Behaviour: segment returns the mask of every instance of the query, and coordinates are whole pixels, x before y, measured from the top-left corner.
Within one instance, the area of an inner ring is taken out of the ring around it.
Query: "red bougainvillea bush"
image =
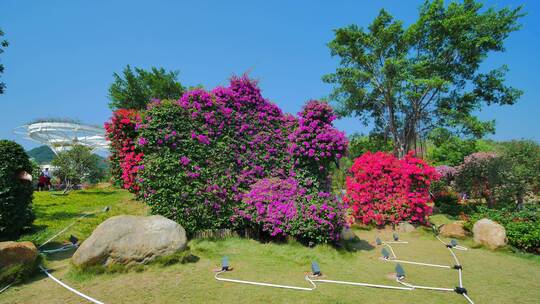
[[[189,232],[205,229],[234,228],[255,224],[264,231],[276,235],[279,224],[270,217],[260,218],[255,223],[250,204],[244,202],[245,193],[257,193],[260,188],[253,186],[263,179],[293,180],[302,185],[312,184],[308,191],[330,196],[320,185],[329,184],[307,170],[300,171],[299,155],[290,151],[290,136],[303,122],[290,115],[286,115],[274,104],[263,98],[255,82],[245,77],[233,77],[228,87],[218,87],[210,92],[198,89],[187,92],[177,101],[154,101],[149,106],[139,127],[135,150],[145,154],[142,163],[138,168],[138,181],[142,187],[140,194],[151,207],[153,213],[160,214],[177,221]],[[319,160],[338,159],[344,152],[344,134],[334,132],[339,143],[334,145],[328,137],[309,138],[310,144],[317,145],[319,154],[324,148],[325,154]],[[341,216],[340,211],[331,216],[326,207],[308,212],[297,206],[298,215],[295,219],[296,226],[300,225],[299,216],[310,216],[315,221],[321,218]],[[295,202],[307,206],[323,206],[323,199],[315,195]],[[341,230],[341,221],[332,219],[333,235]],[[299,236],[303,228],[299,227],[294,230],[283,229],[283,233]],[[327,203],[328,207],[339,208],[335,200],[328,198]],[[314,228],[306,229],[304,234],[317,233]],[[282,205],[287,203],[275,201],[276,205]],[[321,234],[329,230],[318,229]],[[311,166],[319,168],[318,163]],[[328,133],[333,131],[327,126]],[[297,143],[304,144],[299,138]],[[330,124],[317,123],[322,126]]]
[[[137,129],[141,121],[140,115],[136,110],[120,109],[113,113],[112,117],[105,125],[106,135],[110,142],[110,168],[113,181],[119,186],[136,193],[139,189],[137,182],[137,173],[144,154],[137,150],[135,144],[135,139],[137,135]]]
[[[416,158],[410,153],[402,159],[397,159],[391,154],[380,152],[373,153],[367,152],[355,160],[346,181],[346,188],[347,192],[344,200],[352,208],[354,216],[365,224],[373,223],[379,225],[390,223],[395,224],[402,221],[425,223],[427,216],[431,214],[432,208],[428,205],[430,201],[429,188],[432,181],[437,180],[439,175],[434,168],[426,164],[423,160]]]

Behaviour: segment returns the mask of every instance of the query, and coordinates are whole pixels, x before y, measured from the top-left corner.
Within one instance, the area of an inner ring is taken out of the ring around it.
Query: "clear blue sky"
[[[264,94],[287,112],[296,113],[306,99],[326,97],[332,88],[321,81],[321,76],[333,71],[337,65],[337,59],[331,57],[326,45],[333,37],[332,30],[354,23],[366,27],[383,7],[397,18],[409,23],[415,19],[420,1],[233,1],[81,1],[41,1],[1,0],[0,5],[0,25],[11,45],[0,57],[6,69],[1,79],[8,85],[5,95],[0,95],[0,138],[15,139],[29,149],[36,145],[13,134],[12,129],[36,118],[47,117],[71,117],[89,123],[102,124],[111,114],[107,106],[107,89],[112,80],[112,73],[121,71],[126,64],[146,68],[157,66],[180,71],[180,81],[186,85],[202,84],[207,88],[226,83],[230,75],[248,72],[259,81]],[[507,52],[491,56],[484,67],[493,67],[505,63],[509,65],[508,82],[526,92],[516,106],[486,108],[479,114],[483,119],[497,119],[497,133],[491,138],[500,139],[525,138],[540,140],[540,83],[538,75],[540,68],[540,32],[540,2],[532,1],[486,1],[487,5],[496,7],[524,5],[528,15],[522,19],[523,29],[513,34],[507,41]],[[348,133],[369,131],[352,118],[338,121],[337,126]]]

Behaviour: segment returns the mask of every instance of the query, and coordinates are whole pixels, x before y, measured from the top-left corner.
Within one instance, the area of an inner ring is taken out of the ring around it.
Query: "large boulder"
[[[407,233],[415,231],[416,229],[413,225],[407,222],[400,222],[398,225],[397,230],[398,232],[403,233]]]
[[[446,237],[453,238],[462,238],[466,237],[466,232],[463,226],[463,222],[459,221],[458,222],[454,222],[442,225],[439,230],[440,234]]]
[[[84,241],[75,253],[71,260],[74,265],[83,268],[87,266],[117,264],[127,265],[147,263],[159,257],[173,254],[182,251],[186,248],[187,240],[185,229],[177,223],[162,216],[151,216],[147,217],[139,216],[123,215],[109,218],[97,227],[89,238]]]
[[[505,228],[501,225],[489,219],[485,218],[478,221],[474,224],[473,229],[474,239],[475,243],[484,245],[492,249],[499,247],[505,246],[507,243],[506,233]]]
[[[32,266],[36,260],[38,256],[38,251],[35,245],[31,242],[26,241],[22,242],[7,241],[5,242],[0,242],[0,270],[2,269],[21,264],[22,265]]]

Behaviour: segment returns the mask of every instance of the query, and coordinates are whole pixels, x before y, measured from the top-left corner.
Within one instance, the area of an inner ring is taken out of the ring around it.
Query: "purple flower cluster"
[[[345,134],[333,127],[332,122],[336,118],[331,107],[326,103],[314,100],[312,100],[307,103],[302,112],[299,113],[298,126],[289,136],[290,144],[288,149],[291,154],[298,159],[296,165],[303,163],[314,163],[319,164],[319,170],[323,171],[328,169],[328,164],[341,158],[346,152],[348,143]]]
[[[457,169],[453,167],[445,165],[441,165],[436,167],[435,168],[437,172],[441,177],[441,179],[448,181],[452,180],[456,173],[457,173]]]
[[[260,180],[252,185],[249,192],[244,196],[245,207],[237,211],[238,215],[258,225],[272,236],[282,236],[289,235],[294,236],[304,241],[326,242],[338,240],[341,228],[345,226],[345,214],[346,206],[341,206],[329,193],[323,192],[309,194],[307,189],[300,186],[297,180],[293,178],[282,179],[274,178]]]

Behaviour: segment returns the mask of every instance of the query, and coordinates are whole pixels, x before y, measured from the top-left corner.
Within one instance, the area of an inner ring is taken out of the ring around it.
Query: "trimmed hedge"
[[[22,229],[30,225],[34,219],[34,214],[32,210],[33,187],[32,182],[20,179],[19,174],[24,171],[32,175],[32,165],[22,146],[12,141],[4,140],[0,140],[0,240],[16,239],[21,234]]]

